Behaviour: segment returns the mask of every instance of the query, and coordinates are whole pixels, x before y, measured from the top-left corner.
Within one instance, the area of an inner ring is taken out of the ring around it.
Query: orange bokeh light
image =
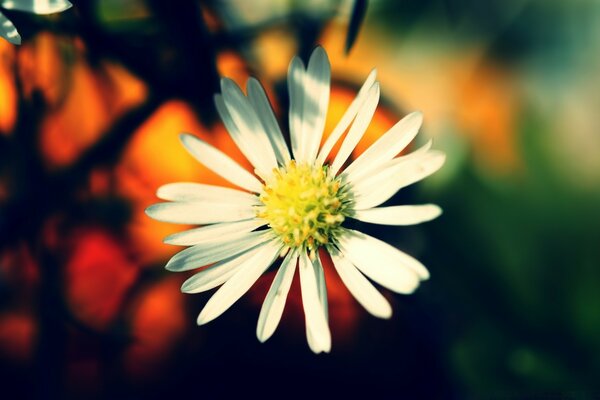
[[[160,368],[169,356],[179,340],[184,333],[188,322],[184,311],[185,309],[184,298],[180,291],[181,280],[177,277],[172,277],[154,284],[146,289],[135,301],[131,317],[132,331],[132,343],[124,354],[124,362],[126,370],[135,378],[144,378],[159,372]]]
[[[222,149],[235,159],[241,161],[241,153],[237,150],[221,125],[216,125],[214,129],[207,128],[200,122],[193,109],[183,101],[173,100],[162,105],[134,134],[124,153],[117,169],[117,176],[119,192],[131,201],[133,214],[129,228],[135,249],[144,264],[163,262],[176,251],[175,247],[162,244],[162,239],[169,234],[186,228],[179,226],[154,220],[145,215],[144,210],[150,205],[159,201],[155,195],[157,188],[165,184],[175,182],[198,182],[226,186],[233,186],[199,163],[183,148],[178,136],[182,132],[188,132],[195,135],[217,147]],[[248,162],[240,163],[249,169]]]
[[[4,40],[0,40],[0,126],[0,134],[7,134],[11,132],[14,126],[16,119],[16,110],[17,96],[13,74],[13,68],[15,56],[14,46]]]

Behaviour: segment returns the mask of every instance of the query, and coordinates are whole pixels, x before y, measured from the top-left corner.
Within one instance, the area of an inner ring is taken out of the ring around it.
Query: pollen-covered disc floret
[[[329,174],[327,166],[316,166],[305,164],[299,164],[292,160],[285,166],[274,170],[273,175],[266,182],[259,198],[262,203],[258,208],[257,216],[266,220],[271,228],[281,239],[285,245],[291,248],[305,247],[309,250],[315,250],[320,246],[331,242],[342,223],[349,214],[350,194],[342,184],[340,179]]]

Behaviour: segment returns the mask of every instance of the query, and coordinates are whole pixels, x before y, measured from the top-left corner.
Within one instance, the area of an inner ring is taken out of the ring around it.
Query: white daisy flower
[[[51,14],[61,12],[71,7],[72,5],[69,1],[65,0],[0,0],[0,7],[5,9],[23,11],[41,15]],[[0,12],[0,36],[10,42],[17,45],[21,44],[21,37],[13,24],[5,15]]]
[[[186,293],[203,292],[222,285],[209,300],[197,319],[199,325],[212,321],[236,302],[279,257],[283,259],[261,309],[256,335],[262,343],[273,334],[280,320],[296,267],[299,271],[308,343],[315,353],[331,351],[331,337],[328,321],[327,290],[318,250],[323,248],[330,254],[337,272],[354,297],[375,317],[389,318],[392,312],[390,304],[373,285],[371,281],[397,293],[411,294],[430,273],[420,262],[383,241],[343,226],[348,217],[375,224],[394,225],[410,225],[430,220],[441,214],[440,208],[432,204],[378,207],[401,189],[426,177],[440,168],[445,159],[444,153],[430,150],[431,142],[411,154],[396,157],[414,138],[422,122],[419,111],[406,116],[345,168],[346,161],[365,132],[374,114],[381,93],[374,69],[336,127],[320,147],[330,96],[330,65],[325,51],[319,46],[313,53],[306,69],[298,57],[291,61],[288,73],[288,86],[290,98],[289,119],[291,155],[263,88],[253,77],[247,81],[247,97],[232,80],[225,78],[221,81],[222,94],[215,95],[217,109],[231,137],[255,169],[255,176],[219,150],[189,134],[181,134],[183,145],[199,162],[241,189],[239,190],[196,183],[172,183],[159,188],[156,196],[169,202],[154,204],[145,211],[151,217],[161,221],[204,226],[168,236],[165,243],[190,247],[173,256],[166,266],[169,271],[186,271],[210,265],[185,281],[181,290]],[[349,128],[331,165],[325,163],[332,149]]]

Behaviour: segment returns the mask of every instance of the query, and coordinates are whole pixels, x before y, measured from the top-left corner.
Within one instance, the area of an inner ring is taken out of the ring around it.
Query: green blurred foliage
[[[505,1],[431,0],[427,1],[376,1],[369,21],[379,20],[394,41],[403,42],[414,31],[427,31],[433,40],[443,36],[466,46],[474,42],[486,44],[485,59],[501,69],[511,71],[523,89],[515,132],[518,168],[501,175],[477,164],[473,147],[464,144],[457,126],[450,134],[454,139],[442,137],[438,143],[447,150],[450,170],[424,183],[422,201],[429,201],[434,194],[445,213],[439,220],[423,227],[429,240],[426,264],[432,268],[432,280],[423,297],[434,296],[442,316],[447,352],[444,356],[451,373],[465,392],[479,396],[512,396],[518,398],[560,393],[565,398],[591,399],[599,394],[600,350],[600,178],[594,166],[600,157],[600,121],[593,112],[599,96],[587,92],[596,87],[599,49],[597,38],[600,15],[600,3],[592,1]],[[580,124],[565,130],[565,119]],[[570,109],[578,109],[576,117]]]

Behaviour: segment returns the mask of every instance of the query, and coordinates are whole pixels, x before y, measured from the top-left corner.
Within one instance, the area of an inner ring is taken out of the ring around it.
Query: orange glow
[[[126,352],[124,361],[126,370],[134,377],[143,378],[157,373],[184,333],[186,328],[187,320],[184,311],[185,307],[184,298],[180,291],[181,280],[177,277],[173,277],[153,285],[140,295],[133,310],[132,323],[132,336],[133,342]]]
[[[19,54],[19,72],[25,97],[30,98],[34,91],[39,91],[43,95],[44,99],[49,105],[54,106],[60,101],[67,87],[67,82],[65,78],[69,76],[67,72],[67,65],[63,60],[65,47],[63,42],[54,35],[48,32],[41,32],[33,40],[26,42],[20,49]]]
[[[463,105],[458,110],[458,117],[459,131],[470,137],[474,148],[474,154],[477,161],[497,172],[511,172],[518,164],[514,131],[516,126],[517,111],[520,107],[513,81],[507,72],[490,65],[481,65],[463,85],[459,101]]]
[[[18,313],[5,313],[0,316],[0,357],[9,359],[20,362],[25,362],[32,358],[34,340],[37,334],[37,327],[35,321],[30,315]]]
[[[264,75],[273,79],[281,78],[286,76],[289,63],[296,53],[297,49],[296,43],[292,34],[289,30],[283,29],[272,29],[259,35],[256,39],[254,49],[260,61],[261,82]]]
[[[42,128],[41,145],[45,157],[50,164],[56,166],[63,166],[72,163],[84,149],[90,146],[99,138],[100,134],[108,128],[110,120],[99,94],[99,87],[94,78],[91,68],[83,64],[78,63],[73,68],[72,74],[73,86],[63,106],[56,112],[52,113],[44,120]]]
[[[47,116],[43,123],[41,141],[42,150],[49,164],[55,166],[62,166],[70,164],[86,149],[96,142],[99,138],[109,127],[111,123],[128,109],[140,103],[146,97],[146,88],[140,81],[118,65],[106,64],[97,72],[81,60],[75,64],[71,73],[72,87],[61,107]]]
[[[227,77],[233,80],[244,90],[246,80],[249,78],[250,74],[244,59],[236,53],[231,51],[225,51],[217,54],[217,67],[219,75],[223,77]]]
[[[67,263],[65,272],[67,300],[69,307],[75,316],[84,323],[96,329],[104,329],[112,322],[117,315],[126,294],[135,281],[138,275],[138,268],[130,260],[125,253],[124,246],[114,237],[101,229],[87,229],[76,233],[73,238],[73,248],[70,258]]]
[[[500,65],[495,65],[485,58],[485,43],[466,46],[460,48],[433,46],[424,39],[401,42],[393,49],[387,46],[372,46],[371,43],[390,43],[381,32],[365,30],[360,36],[350,55],[346,57],[343,51],[343,42],[338,39],[346,27],[333,21],[325,30],[321,40],[330,57],[334,76],[360,84],[372,68],[376,67],[382,90],[382,97],[390,100],[396,105],[407,112],[419,110],[424,113],[425,121],[421,130],[428,136],[434,138],[448,133],[464,135],[470,139],[476,161],[490,171],[506,173],[516,170],[519,164],[518,155],[515,150],[515,131],[517,111],[520,107],[516,81],[508,69]],[[395,52],[395,58],[390,58],[390,50]]]
[[[189,105],[183,102],[173,100],[161,106],[134,134],[125,151],[117,170],[119,192],[132,201],[133,213],[131,223],[129,227],[135,249],[144,264],[162,262],[170,257],[177,249],[173,246],[162,244],[162,239],[169,234],[186,228],[183,226],[160,222],[146,216],[144,210],[158,200],[155,195],[156,189],[162,185],[174,182],[199,182],[224,186],[231,185],[199,163],[186,152],[179,140],[179,133],[189,132],[218,147],[229,142],[227,138],[223,138],[225,131],[217,127],[214,134],[202,125]]]
[[[16,109],[17,95],[12,71],[14,60],[14,46],[2,39],[0,42],[0,125],[0,134],[7,134],[13,130],[16,118]]]

